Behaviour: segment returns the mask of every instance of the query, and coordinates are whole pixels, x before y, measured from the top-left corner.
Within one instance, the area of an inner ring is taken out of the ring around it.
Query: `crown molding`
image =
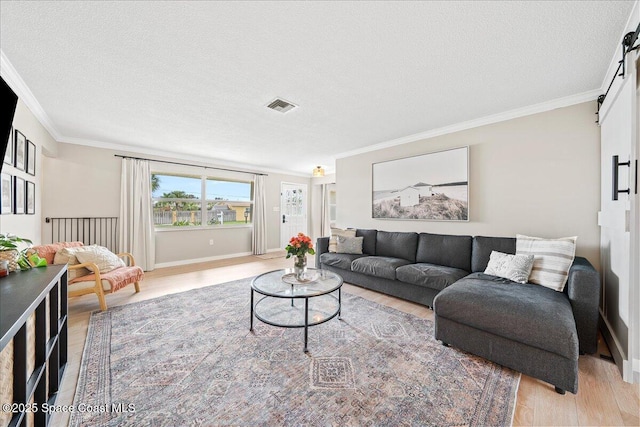
[[[480,118],[403,137],[335,155],[333,159],[338,159],[366,153],[413,142],[453,133],[474,128],[527,116],[573,105],[595,100],[601,93],[600,89],[590,91],[516,109]]]
[[[30,110],[38,120],[55,140],[59,140],[62,136],[32,92],[13,66],[3,51],[0,48],[0,73],[9,86],[13,89],[20,99]]]
[[[198,166],[216,168],[214,167],[231,168],[237,169],[239,172],[252,173],[266,173],[281,174],[306,178],[311,178],[311,173],[307,174],[286,170],[270,168],[262,168],[247,164],[225,161],[221,159],[192,155],[137,146],[113,143],[87,139],[71,137],[62,137],[57,141],[60,143],[85,146],[110,150],[117,151],[134,156],[139,155],[144,155],[174,160],[179,160],[193,162]]]

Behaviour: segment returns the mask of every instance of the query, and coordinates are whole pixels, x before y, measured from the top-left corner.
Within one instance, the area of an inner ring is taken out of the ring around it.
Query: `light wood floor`
[[[577,395],[569,393],[563,396],[557,394],[549,384],[523,375],[520,383],[514,420],[516,426],[622,425],[640,426],[640,386],[623,382],[615,365],[598,357],[600,353],[609,354],[602,342],[599,354],[581,356],[579,362],[579,391]],[[268,271],[291,266],[291,261],[283,257],[268,259],[251,256],[184,266],[160,269],[146,273],[145,280],[141,284],[141,293],[135,294],[132,285],[106,298],[108,306],[122,305],[197,288],[224,283],[229,281],[252,276]],[[90,313],[99,309],[97,299],[93,294],[69,299],[69,360],[56,405],[72,405],[78,377],[80,362],[85,342]],[[433,319],[433,312],[426,307],[351,285],[345,284],[343,289],[348,292],[423,318]],[[56,426],[68,425],[69,414],[57,413],[52,418],[51,425]]]

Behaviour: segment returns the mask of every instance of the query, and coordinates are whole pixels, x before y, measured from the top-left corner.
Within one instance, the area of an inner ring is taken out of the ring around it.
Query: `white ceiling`
[[[631,1],[427,2],[128,2],[65,1],[15,2],[1,1],[0,6],[0,46],[3,54],[36,98],[49,119],[50,130],[59,141],[111,147],[130,147],[132,151],[174,153],[177,158],[196,158],[220,164],[242,164],[265,170],[286,170],[309,175],[316,163],[332,170],[336,156],[400,138],[504,112],[579,94],[594,100],[596,91],[601,89],[633,5]],[[300,106],[284,115],[264,108],[277,96]]]

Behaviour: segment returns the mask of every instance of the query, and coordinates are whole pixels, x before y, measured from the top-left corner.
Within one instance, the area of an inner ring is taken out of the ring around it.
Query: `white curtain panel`
[[[130,253],[135,257],[136,263],[146,271],[154,270],[155,264],[155,235],[153,221],[153,213],[150,166],[148,161],[124,158],[122,162],[121,196],[119,238],[120,251]]]
[[[330,190],[330,184],[322,184],[322,188],[321,221],[321,237],[328,237],[330,234],[330,209],[329,204]]]
[[[254,254],[258,255],[266,253],[267,247],[266,213],[266,201],[265,176],[261,175],[255,175],[254,180],[254,201],[253,224],[252,249]]]

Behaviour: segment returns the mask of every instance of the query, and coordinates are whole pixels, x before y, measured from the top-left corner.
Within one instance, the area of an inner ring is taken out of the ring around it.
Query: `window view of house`
[[[152,174],[152,192],[154,224],[156,228],[233,226],[250,225],[252,221],[252,182],[243,182],[231,181],[203,176],[199,177],[162,174]]]

